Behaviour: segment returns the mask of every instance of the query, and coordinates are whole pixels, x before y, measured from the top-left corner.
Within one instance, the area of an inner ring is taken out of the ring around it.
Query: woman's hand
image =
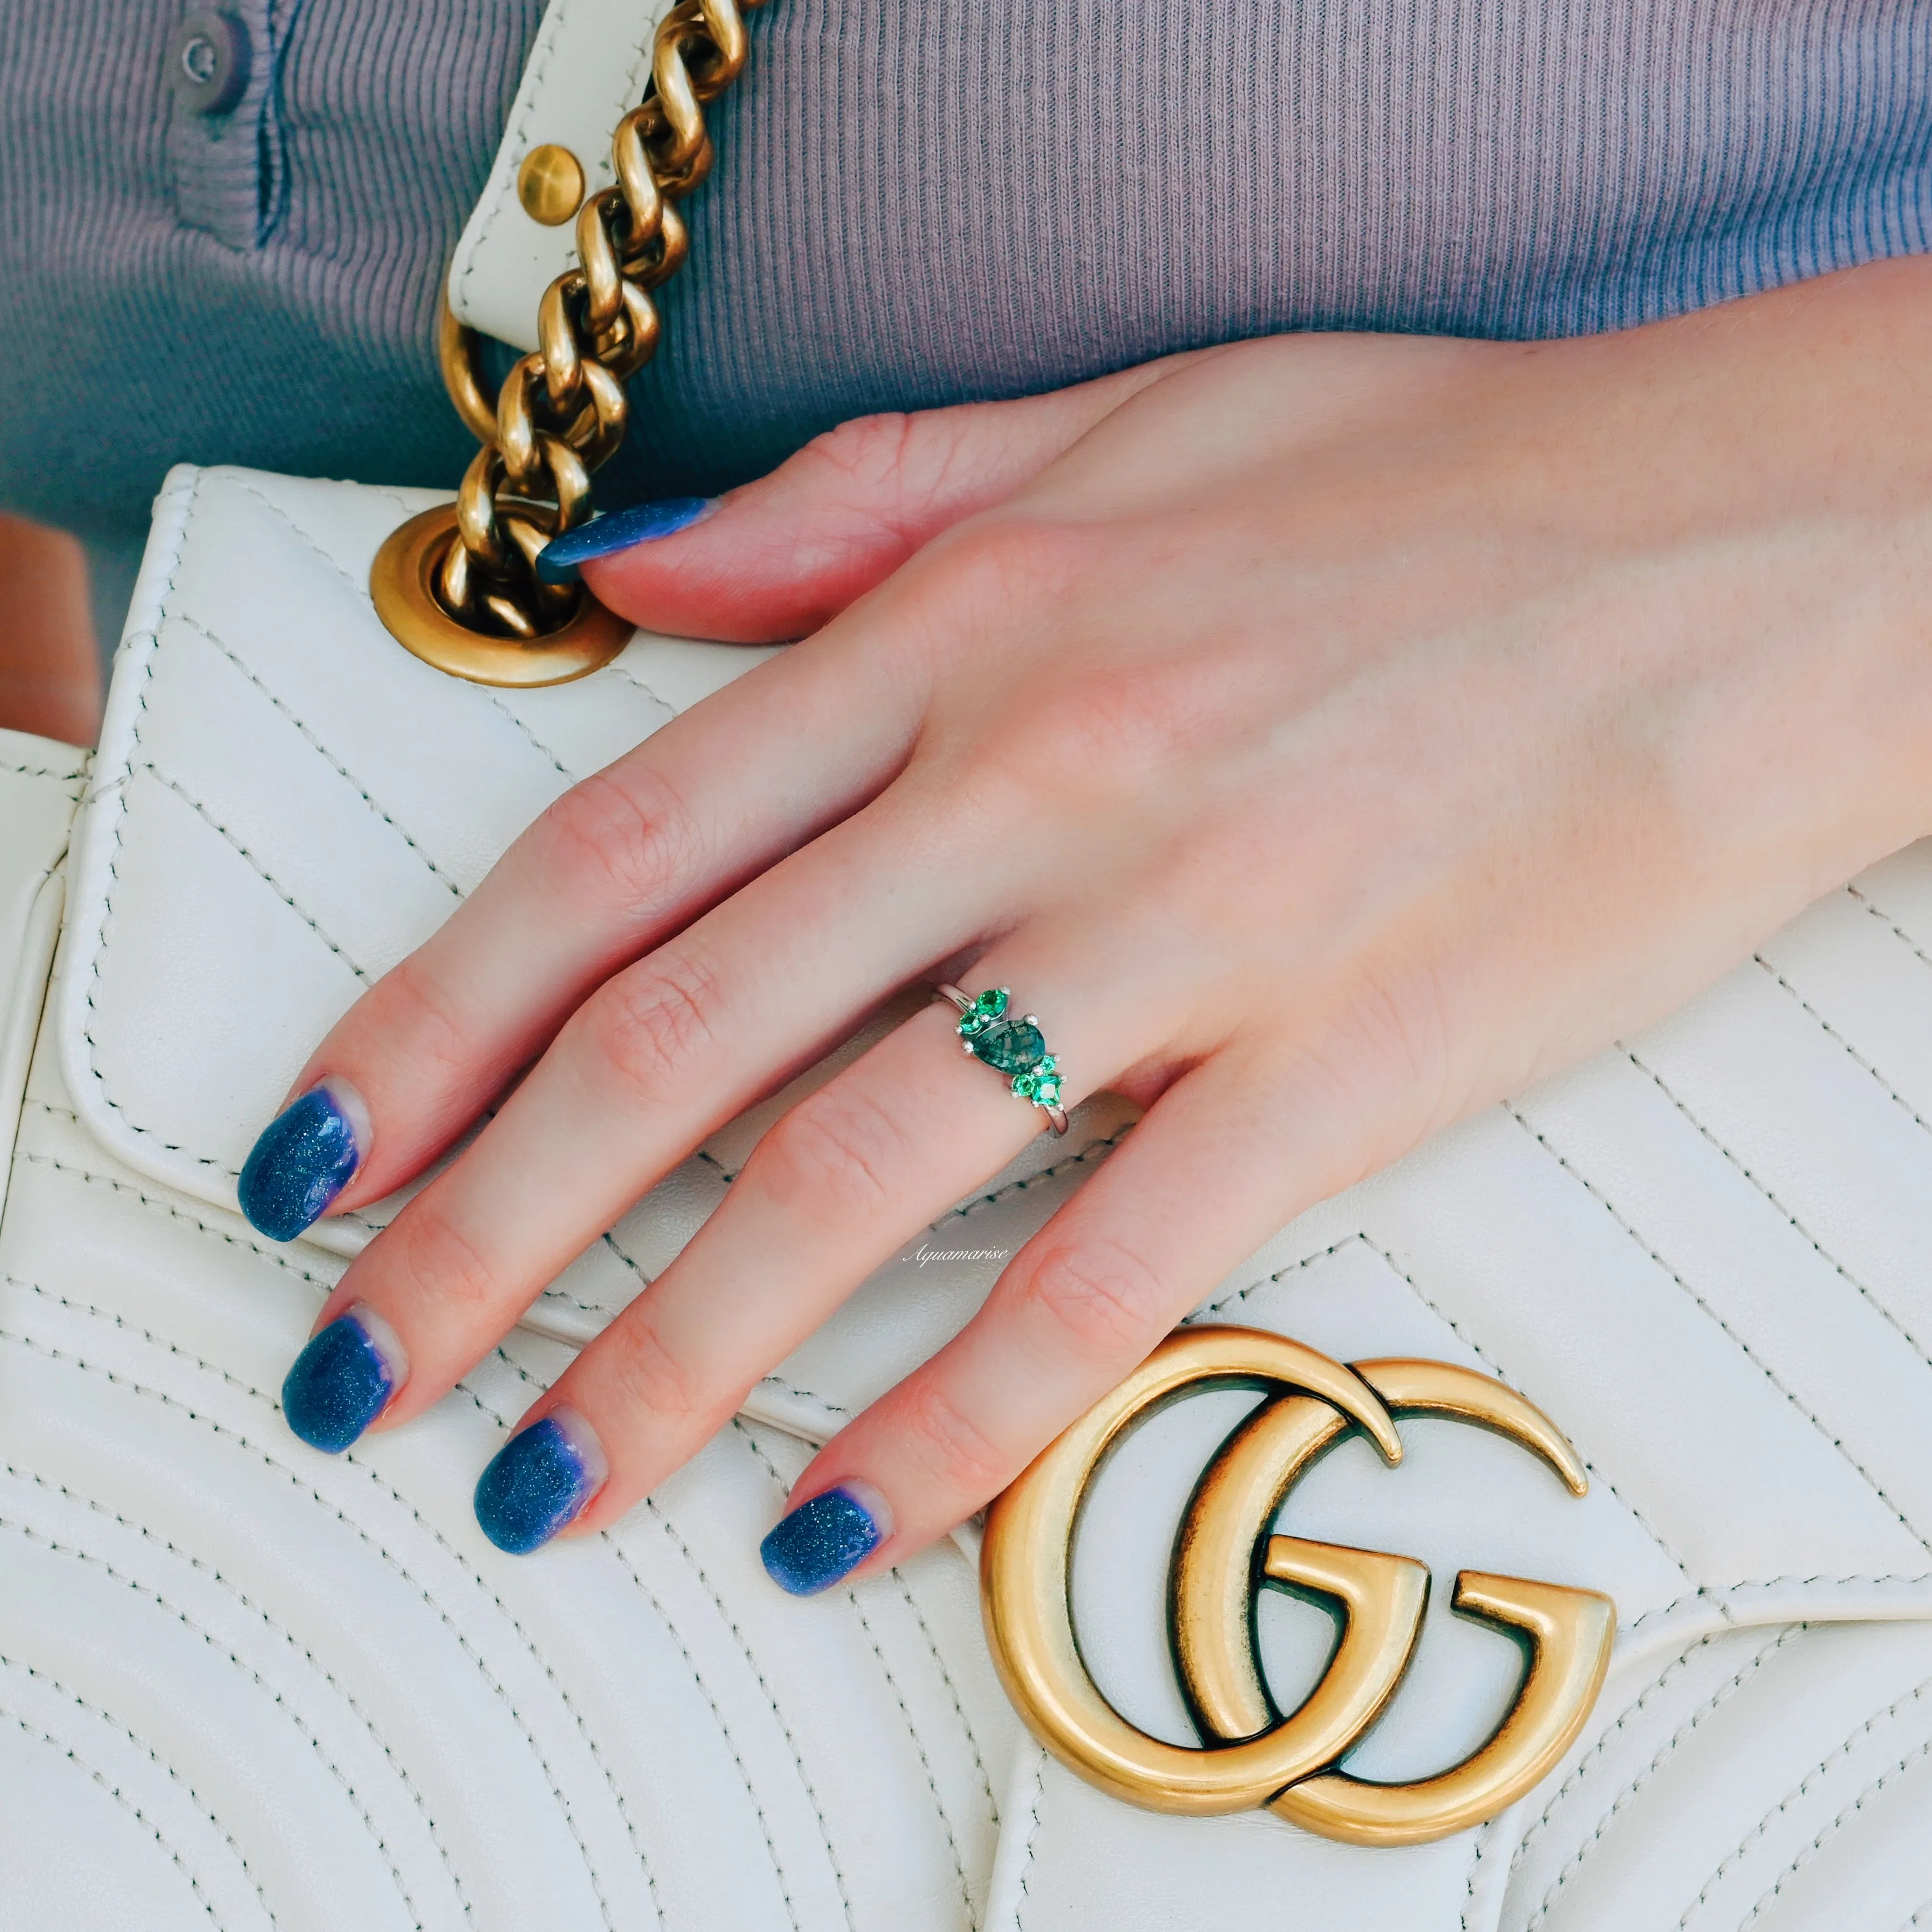
[[[1627,334],[1536,346],[1349,335],[1269,339],[1176,359],[1046,398],[849,424],[696,522],[584,567],[600,597],[655,629],[744,640],[815,634],[687,713],[551,808],[437,935],[370,992],[323,1042],[244,1182],[266,1222],[382,1196],[424,1167],[536,1061],[473,1144],[350,1268],[289,1382],[290,1420],[325,1447],[411,1419],[447,1391],[575,1254],[714,1129],[834,1045],[898,987],[946,976],[1038,1015],[1074,1102],[1109,1087],[1150,1110],[1130,1138],[1012,1262],[966,1329],[822,1450],[766,1550],[775,1575],[801,1589],[904,1557],[983,1504],[1277,1226],[1442,1126],[1668,1010],[1821,892],[1932,825],[1932,267],[1879,266]],[[683,1462],[862,1278],[1018,1150],[1045,1119],[960,1046],[950,1009],[935,1005],[801,1102],[767,1133],[703,1231],[540,1401],[478,1489],[484,1527],[507,1548],[609,1523]]]

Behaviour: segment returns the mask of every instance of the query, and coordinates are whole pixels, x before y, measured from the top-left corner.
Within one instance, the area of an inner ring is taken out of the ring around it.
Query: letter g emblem
[[[1403,1676],[1419,1632],[1430,1582],[1426,1567],[1409,1558],[1267,1534],[1286,1492],[1310,1462],[1353,1426],[1365,1431],[1391,1464],[1402,1454],[1394,1416],[1450,1417],[1492,1429],[1540,1456],[1580,1496],[1588,1482],[1576,1453],[1541,1412],[1500,1382],[1445,1363],[1402,1359],[1343,1364],[1264,1330],[1205,1327],[1180,1330],[1036,1460],[989,1512],[982,1563],[982,1604],[992,1654],[1010,1696],[1035,1737],[1083,1778],[1129,1802],[1154,1810],[1210,1815],[1264,1805],[1316,1833],[1354,1844],[1400,1846],[1442,1838],[1496,1816],[1548,1774],[1582,1730],[1606,1673],[1615,1630],[1615,1606],[1598,1592],[1466,1570],[1457,1577],[1453,1606],[1523,1640],[1531,1660],[1515,1702],[1494,1736],[1460,1765],[1421,1782],[1388,1786],[1357,1779],[1334,1766],[1378,1717]],[[1172,1746],[1128,1724],[1102,1696],[1079,1660],[1069,1607],[1069,1556],[1076,1520],[1088,1485],[1109,1447],[1136,1419],[1195,1387],[1235,1384],[1280,1390],[1229,1438],[1200,1482],[1183,1524],[1172,1586],[1171,1633],[1189,1702],[1213,1746]],[[1255,1591],[1267,1579],[1291,1584],[1338,1601],[1346,1622],[1328,1671],[1299,1710],[1276,1714],[1258,1675],[1253,1634]]]

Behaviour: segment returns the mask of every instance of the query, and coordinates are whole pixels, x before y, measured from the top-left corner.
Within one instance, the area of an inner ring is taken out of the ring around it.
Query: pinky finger
[[[1357,1178],[1366,1161],[1351,1156],[1331,1111],[1285,1103],[1280,1082],[1257,1078],[1252,1064],[1226,1050],[1177,1082],[1094,1178],[1012,1258],[984,1306],[950,1343],[865,1412],[823,1449],[796,1485],[791,1510],[766,1541],[766,1568],[788,1588],[821,1588],[852,1572],[890,1567],[943,1534],[1002,1490],[1051,1439],[1123,1378],[1224,1276],[1298,1211]]]

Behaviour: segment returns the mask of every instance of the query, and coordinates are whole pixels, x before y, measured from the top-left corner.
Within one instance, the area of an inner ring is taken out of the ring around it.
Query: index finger
[[[291,1240],[331,1207],[349,1208],[389,1193],[443,1151],[537,1053],[594,988],[882,788],[902,763],[914,720],[872,674],[864,706],[850,703],[850,650],[832,640],[814,640],[758,667],[667,724],[633,752],[563,794],[509,848],[474,893],[429,940],[384,976],[329,1032],[295,1082],[292,1100],[260,1138],[240,1177],[241,1206],[254,1224],[274,1239]]]

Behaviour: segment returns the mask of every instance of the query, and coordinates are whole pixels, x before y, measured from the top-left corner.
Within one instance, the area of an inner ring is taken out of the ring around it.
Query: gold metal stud
[[[530,151],[519,168],[517,180],[518,196],[525,212],[534,221],[547,226],[560,226],[574,220],[585,198],[586,179],[583,166],[572,151],[560,145],[547,142]]]
[[[378,615],[387,628],[412,653],[440,670],[476,682],[502,687],[534,688],[569,682],[603,667],[627,646],[635,628],[581,590],[574,611],[557,628],[523,640],[490,635],[472,628],[447,614],[434,593],[434,575],[456,532],[456,506],[438,506],[409,520],[394,531],[380,550],[371,571],[370,590]]]

